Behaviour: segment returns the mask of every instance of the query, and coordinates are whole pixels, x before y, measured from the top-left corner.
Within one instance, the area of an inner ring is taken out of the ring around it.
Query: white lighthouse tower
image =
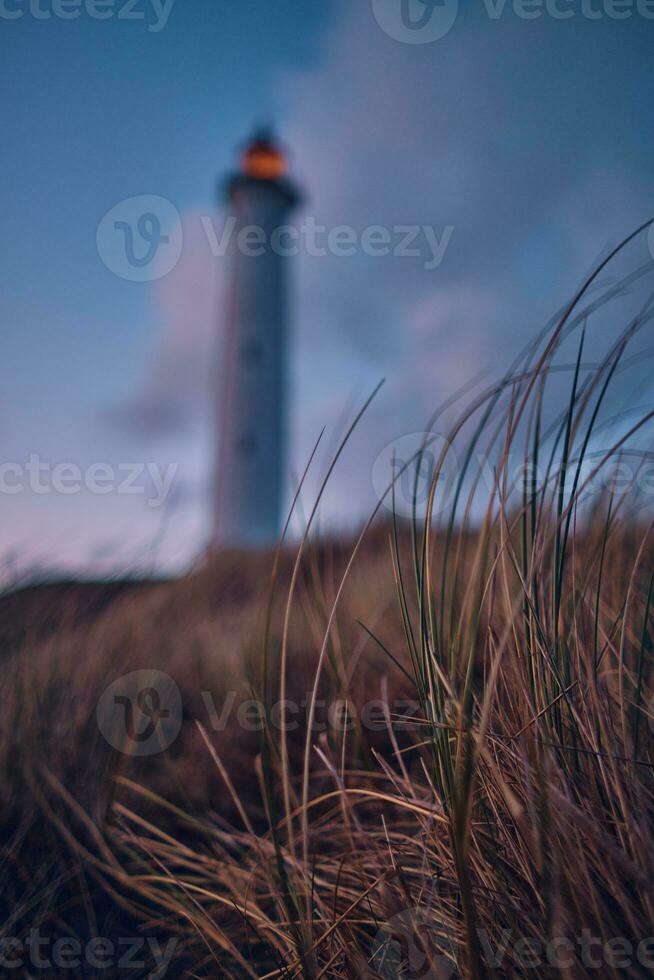
[[[288,317],[287,286],[290,244],[279,231],[300,196],[288,176],[285,156],[270,134],[261,132],[249,143],[242,157],[241,168],[227,183],[228,214],[234,225],[229,243],[227,291],[219,390],[219,440],[216,476],[214,546],[255,547],[274,543],[280,530],[286,469],[286,372]]]

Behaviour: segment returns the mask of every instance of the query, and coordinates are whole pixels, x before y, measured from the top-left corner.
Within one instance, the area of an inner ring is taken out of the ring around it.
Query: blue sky
[[[454,228],[441,265],[426,270],[423,258],[299,256],[294,271],[293,466],[299,469],[323,423],[333,439],[359,399],[384,375],[386,387],[333,481],[321,515],[325,525],[343,526],[363,517],[374,499],[370,475],[374,457],[387,442],[419,428],[434,406],[476,371],[497,371],[562,302],[605,248],[654,212],[654,73],[652,69],[654,22],[634,9],[629,19],[589,18],[572,2],[574,17],[524,20],[509,3],[495,20],[481,1],[463,3],[449,33],[432,43],[407,44],[383,32],[369,0],[342,2],[176,0],[162,29],[153,31],[153,5],[140,1],[146,20],[120,20],[118,0],[110,18],[40,19],[20,0],[5,0],[1,11],[22,12],[15,20],[0,16],[3,158],[0,205],[3,222],[0,305],[3,341],[2,460],[22,464],[34,453],[49,463],[176,465],[176,475],[166,507],[150,508],[143,494],[4,493],[0,547],[8,577],[38,566],[88,571],[180,566],[192,559],[207,538],[213,437],[210,413],[223,279],[221,260],[212,257],[202,220],[218,220],[216,184],[233,166],[238,147],[257,122],[271,119],[292,151],[294,172],[307,193],[303,213],[331,227],[418,224]],[[144,194],[163,196],[180,212],[184,234],[181,258],[171,273],[154,282],[127,282],[106,268],[95,244],[102,216],[121,201]],[[591,337],[599,353],[616,325],[608,317]],[[647,260],[643,243],[633,261]]]

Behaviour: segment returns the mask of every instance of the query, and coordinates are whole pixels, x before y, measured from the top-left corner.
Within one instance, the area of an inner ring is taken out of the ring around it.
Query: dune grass
[[[20,935],[35,921],[54,934],[94,936],[125,928],[177,939],[167,976],[280,978],[646,976],[654,969],[653,869],[652,604],[654,597],[652,506],[646,495],[652,410],[630,416],[617,428],[603,422],[615,380],[629,363],[631,343],[651,326],[652,297],[647,297],[599,363],[587,362],[596,305],[652,274],[651,264],[594,292],[615,254],[610,255],[542,334],[522,351],[500,383],[468,401],[448,434],[460,466],[444,486],[445,451],[434,463],[426,507],[418,508],[420,465],[441,422],[435,416],[414,459],[398,462],[387,492],[391,507],[403,473],[415,474],[413,518],[385,520],[383,501],[354,542],[315,540],[311,510],[302,542],[267,555],[214,555],[184,580],[122,598],[95,619],[15,644],[4,673],[2,739],[7,847],[2,872],[11,919],[4,935]],[[96,723],[97,697],[113,678],[138,667],[165,670],[180,687],[184,713],[180,734],[167,750],[149,758],[124,756],[107,745]],[[565,370],[566,400],[550,405],[551,378],[561,376],[560,351],[573,343],[577,352]],[[628,490],[606,480],[604,493],[591,493],[598,477],[630,460]],[[515,482],[515,458],[533,478]],[[480,453],[490,465],[484,486],[477,464]]]

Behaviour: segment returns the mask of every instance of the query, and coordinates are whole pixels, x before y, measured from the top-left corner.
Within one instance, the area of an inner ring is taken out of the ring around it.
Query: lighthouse
[[[218,394],[218,448],[215,481],[215,518],[213,544],[217,547],[262,547],[274,543],[280,532],[285,486],[287,438],[287,356],[289,320],[288,281],[292,250],[282,231],[293,208],[299,203],[299,194],[289,176],[286,156],[271,134],[261,131],[246,146],[238,171],[226,182],[227,220],[232,225],[226,257],[227,284],[225,308],[221,312],[223,322]]]

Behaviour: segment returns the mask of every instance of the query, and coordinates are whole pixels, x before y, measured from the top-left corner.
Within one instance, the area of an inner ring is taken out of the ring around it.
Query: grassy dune
[[[650,302],[624,327],[602,363],[587,365],[590,281],[564,312],[518,358],[503,381],[467,404],[451,434],[461,464],[446,509],[439,508],[438,465],[431,485],[438,521],[384,519],[382,509],[354,541],[304,540],[275,554],[220,554],[204,561],[184,579],[125,590],[87,612],[81,588],[61,592],[56,621],[40,625],[38,597],[17,629],[15,598],[2,675],[3,860],[1,874],[7,936],[23,938],[35,927],[46,937],[154,937],[161,947],[174,939],[164,975],[208,977],[644,977],[654,969],[652,661],[653,541],[650,504],[631,491],[587,496],[590,479],[620,462],[635,438],[646,439],[650,413],[632,416],[615,437],[598,441],[599,423],[634,336],[651,327]],[[132,755],[109,744],[97,716],[98,698],[116,678],[143,669],[166,672],[178,686],[181,709],[171,745],[152,755]],[[565,402],[549,407],[549,386],[560,345],[575,337],[577,356],[567,371]],[[153,959],[141,968],[52,967],[52,976],[148,976]],[[493,460],[493,482],[479,518],[473,461],[476,448]],[[509,463],[516,455],[541,467],[543,479],[511,493]]]

